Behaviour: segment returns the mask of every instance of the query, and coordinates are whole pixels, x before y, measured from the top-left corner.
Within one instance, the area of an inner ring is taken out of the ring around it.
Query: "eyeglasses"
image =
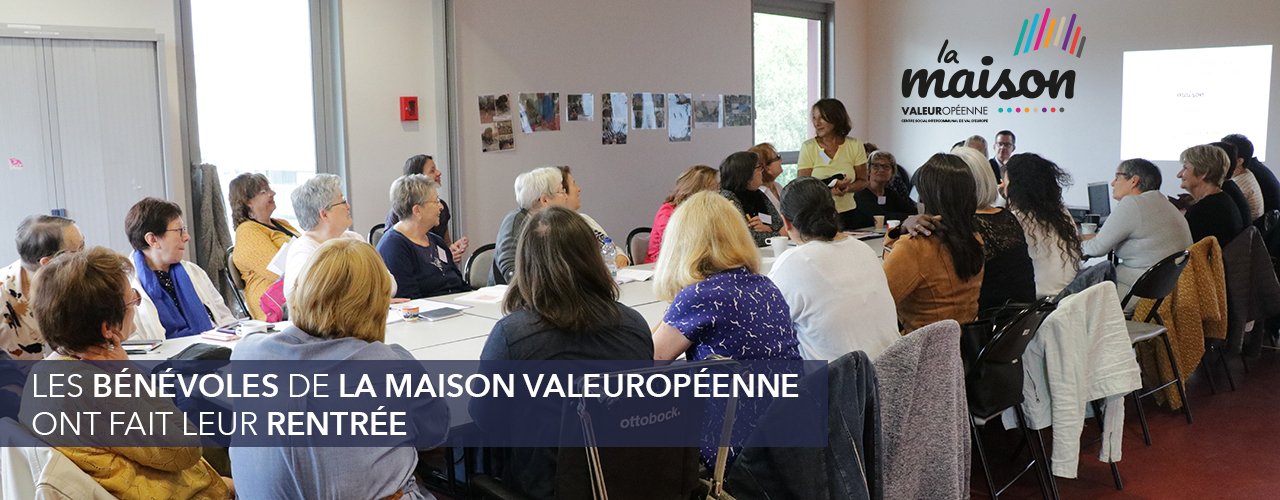
[[[175,231],[179,232],[182,234],[189,234],[188,229],[185,225],[179,228],[166,229],[166,233],[168,232]]]
[[[771,164],[775,162],[779,162],[783,159],[782,158],[781,156],[774,156],[774,157],[766,162],[766,165]]]
[[[259,195],[264,194],[268,194],[272,196],[273,196],[278,193],[273,190],[269,188],[268,189],[264,189],[258,192],[257,194]]]
[[[422,205],[433,204],[439,205],[441,201],[437,200],[427,200],[422,203]]]
[[[894,169],[894,166],[890,164],[880,163],[872,163],[871,166],[873,169],[892,170]]]
[[[139,306],[142,300],[142,296],[140,292],[136,288],[132,288],[133,298],[125,302],[126,307]]]
[[[334,207],[340,205],[346,205],[348,209],[350,209],[350,205],[348,201],[344,200],[339,202],[331,204],[325,207],[325,210],[330,210]]]
[[[995,143],[996,147],[1014,147],[1014,143],[1010,142],[999,142]]]

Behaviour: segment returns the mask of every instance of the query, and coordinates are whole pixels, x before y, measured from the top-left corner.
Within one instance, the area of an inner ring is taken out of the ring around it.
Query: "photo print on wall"
[[[480,128],[482,152],[510,151],[514,149],[513,121],[511,119],[509,93],[499,95],[485,95],[479,96]]]
[[[522,128],[525,133],[560,130],[560,119],[559,112],[560,106],[559,93],[520,93],[519,97],[521,122]]]
[[[602,121],[602,145],[611,145],[626,144],[628,131],[627,119],[630,113],[628,97],[626,93],[604,93],[602,97],[601,115]]]
[[[567,117],[567,121],[594,121],[594,111],[593,94],[567,94],[566,99]]]
[[[725,127],[746,126],[752,125],[754,111],[753,108],[751,95],[724,95],[724,102],[722,107],[724,115],[723,122]]]
[[[693,119],[695,128],[719,128],[722,126],[721,107],[722,96],[711,94],[701,94],[693,102]]]
[[[665,128],[665,94],[655,93],[632,93],[633,126],[637,129],[658,129]]]
[[[692,116],[692,105],[691,94],[674,94],[667,94],[668,126],[669,142],[691,142]]]

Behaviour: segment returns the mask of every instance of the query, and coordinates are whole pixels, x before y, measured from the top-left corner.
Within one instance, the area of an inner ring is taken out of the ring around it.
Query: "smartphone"
[[[838,173],[829,177],[822,179],[822,182],[830,187],[835,187],[837,182],[846,178],[846,175],[842,173]]]
[[[444,307],[435,309],[421,312],[417,316],[422,319],[426,319],[430,321],[436,321],[450,318],[462,315],[463,311],[464,310],[455,308]]]

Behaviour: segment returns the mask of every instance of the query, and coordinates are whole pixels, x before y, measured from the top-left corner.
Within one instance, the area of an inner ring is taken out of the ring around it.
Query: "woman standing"
[[[655,216],[651,230],[647,255],[643,263],[651,263],[656,262],[661,246],[661,242],[668,222],[676,207],[690,196],[700,191],[713,191],[719,189],[718,172],[714,169],[705,165],[697,165],[689,169],[679,177],[675,188],[667,197]]]
[[[268,270],[267,266],[282,246],[302,233],[284,220],[270,218],[276,208],[275,195],[265,175],[258,173],[243,173],[234,178],[229,186],[233,223],[236,233],[233,260],[245,283],[245,295],[251,317],[260,321],[266,317],[260,306],[261,295],[281,277]]]
[[[1024,229],[1033,265],[1037,297],[1055,296],[1074,279],[1081,261],[1080,238],[1074,221],[1062,201],[1062,190],[1071,183],[1070,175],[1050,161],[1032,153],[1014,155],[1006,164],[1006,189],[1009,205]]]
[[[866,187],[868,178],[866,167],[867,159],[863,144],[858,139],[848,136],[852,128],[846,108],[836,99],[827,98],[817,101],[811,109],[811,120],[816,133],[815,137],[804,142],[801,147],[797,166],[799,176],[814,176],[831,186],[831,192],[844,229],[855,229],[874,225],[874,219],[855,211],[857,204],[853,194]],[[844,176],[832,184],[832,178],[838,175]]]
[[[977,207],[973,175],[964,161],[957,156],[948,154],[935,154],[919,170],[918,189],[927,213],[939,219],[928,237],[899,236],[900,229],[896,228],[886,236],[886,247],[890,249],[883,265],[904,334],[941,320],[952,319],[962,323],[974,320],[978,312],[978,301],[984,282],[983,244],[977,235],[977,226],[973,215]],[[993,177],[988,166],[987,175]]]

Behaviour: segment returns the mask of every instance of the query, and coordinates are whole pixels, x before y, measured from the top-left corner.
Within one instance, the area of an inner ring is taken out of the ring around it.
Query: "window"
[[[194,85],[197,136],[192,147],[198,151],[195,161],[217,165],[225,198],[229,195],[228,185],[235,176],[247,172],[264,173],[277,195],[274,216],[297,224],[290,200],[291,191],[320,171],[342,172],[327,167],[327,158],[317,158],[318,151],[324,152],[327,134],[316,129],[330,100],[324,95],[329,86],[323,80],[328,61],[313,61],[313,54],[322,59],[324,53],[313,46],[330,43],[322,26],[313,26],[313,22],[323,24],[325,3],[314,0],[284,0],[264,3],[245,0],[186,0],[191,25],[187,33],[192,56],[188,66]]]
[[[796,163],[801,144],[815,134],[809,119],[809,108],[816,100],[829,95],[830,63],[829,37],[832,4],[803,1],[769,2],[757,0],[753,5],[754,101],[756,105],[755,143],[770,142],[776,147],[784,163],[784,172],[777,180],[784,185],[796,176]]]

